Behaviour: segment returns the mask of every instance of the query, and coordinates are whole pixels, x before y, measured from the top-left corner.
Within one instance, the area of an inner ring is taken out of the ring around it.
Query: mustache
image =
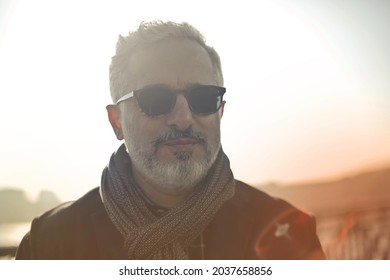
[[[201,143],[201,144],[205,144],[207,143],[206,138],[202,133],[196,132],[193,131],[192,127],[190,127],[183,131],[174,128],[167,132],[154,139],[151,143],[156,147],[161,144],[167,141],[176,139],[181,138],[190,138],[195,140]]]

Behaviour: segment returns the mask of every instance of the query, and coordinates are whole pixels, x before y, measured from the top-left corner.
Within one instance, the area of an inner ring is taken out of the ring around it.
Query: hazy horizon
[[[339,181],[343,181],[347,178],[352,178],[357,176],[380,171],[390,170],[390,165],[388,164],[386,165],[380,165],[371,168],[367,168],[357,169],[353,171],[341,173],[335,176],[321,177],[315,178],[311,178],[295,181],[283,181],[275,179],[256,183],[252,183],[252,187],[263,189],[261,188],[267,187],[266,192],[269,191],[269,187],[282,187],[283,189],[286,187],[296,187],[310,185],[314,185],[328,183],[334,183]],[[14,191],[22,191],[24,195],[25,195],[29,202],[34,203],[38,201],[40,195],[47,193],[45,192],[53,193],[61,202],[65,202],[70,200],[74,200],[78,198],[82,195],[86,193],[97,186],[95,186],[85,190],[85,193],[76,193],[71,197],[63,197],[53,189],[43,189],[45,188],[38,189],[33,193],[30,191],[28,186],[24,186],[0,185],[0,192],[9,190]]]

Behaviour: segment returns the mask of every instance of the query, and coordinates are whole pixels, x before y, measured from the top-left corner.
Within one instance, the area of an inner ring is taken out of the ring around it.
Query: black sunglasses
[[[176,103],[177,94],[182,92],[186,99],[192,112],[201,115],[208,115],[217,112],[220,108],[223,102],[223,96],[226,91],[226,88],[212,85],[205,85],[193,87],[183,90],[175,90],[165,86],[160,85],[156,86],[149,86],[129,93],[121,97],[116,103],[117,104],[130,98],[135,96],[141,111],[150,116],[157,116],[167,114],[172,110]]]

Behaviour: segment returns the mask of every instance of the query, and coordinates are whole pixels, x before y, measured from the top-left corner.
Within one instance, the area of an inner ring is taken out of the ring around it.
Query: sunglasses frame
[[[192,112],[198,115],[209,115],[217,112],[225,102],[223,99],[223,96],[226,92],[226,88],[218,86],[212,85],[202,85],[198,86],[192,87],[188,89],[177,89],[179,90],[170,89],[167,87],[163,87],[161,88],[168,89],[173,93],[176,93],[176,98],[179,93],[182,92],[186,99],[190,108],[191,112]],[[221,97],[221,101],[218,107],[215,111],[216,112],[206,113],[201,113],[194,111],[189,101],[188,96],[189,92],[193,90],[202,88],[205,87],[210,88],[210,87],[214,88],[218,90],[218,95],[216,95]],[[172,107],[171,109],[165,113],[155,115],[146,113],[141,107],[138,99],[142,92],[143,91],[147,89],[153,87],[147,87],[141,89],[130,92],[124,95],[115,103],[116,105],[133,97],[136,97],[138,105],[138,106],[142,112],[149,116],[159,116],[167,114],[173,109],[175,102]]]

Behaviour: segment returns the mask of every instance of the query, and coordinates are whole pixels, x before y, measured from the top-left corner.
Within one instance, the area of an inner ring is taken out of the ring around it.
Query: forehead
[[[151,46],[146,49],[138,51],[130,58],[130,67],[132,90],[138,89],[151,84],[166,84],[173,87],[182,88],[192,84],[217,84],[211,61],[207,51],[200,45],[194,41],[187,39],[171,39],[163,41]]]

